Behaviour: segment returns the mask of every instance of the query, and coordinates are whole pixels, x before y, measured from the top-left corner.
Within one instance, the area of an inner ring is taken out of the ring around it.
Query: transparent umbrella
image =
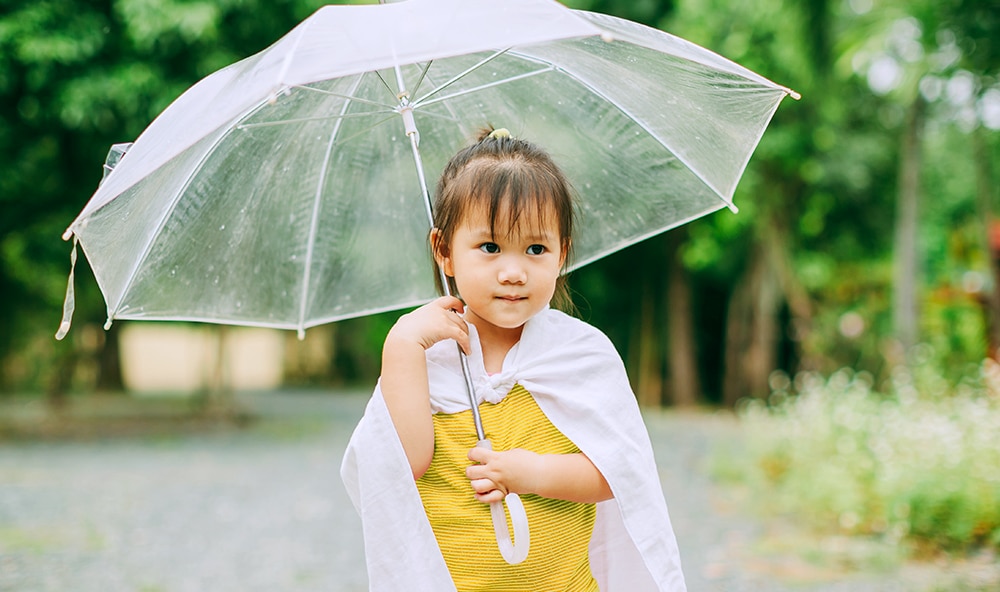
[[[299,330],[350,317],[420,304],[435,297],[421,176],[434,180],[448,157],[489,122],[542,144],[565,170],[580,198],[574,267],[732,203],[734,189],[771,116],[788,91],[712,53],[662,32],[609,16],[569,10],[549,0],[410,0],[396,4],[324,7],[266,50],[211,75],[185,92],[146,129],[65,232],[83,247],[107,302],[108,319],[190,320]],[[414,165],[414,146],[418,144],[422,167]]]
[[[734,189],[777,106],[791,91],[713,53],[663,32],[611,16],[570,10],[551,0],[409,0],[395,4],[323,7],[266,50],[204,78],[179,97],[135,141],[63,235],[83,248],[106,300],[109,326],[113,319],[186,320],[298,330],[337,320],[421,304],[436,297],[428,241],[430,209],[426,179],[435,179],[449,157],[489,123],[543,145],[568,175],[579,197],[573,268],[716,210],[732,205]],[[71,279],[59,338],[68,331],[73,299]]]

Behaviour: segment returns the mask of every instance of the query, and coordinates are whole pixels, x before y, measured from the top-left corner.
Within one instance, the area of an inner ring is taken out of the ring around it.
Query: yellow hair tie
[[[492,131],[488,136],[489,138],[496,139],[510,138],[511,136],[510,132],[505,128],[497,128]]]

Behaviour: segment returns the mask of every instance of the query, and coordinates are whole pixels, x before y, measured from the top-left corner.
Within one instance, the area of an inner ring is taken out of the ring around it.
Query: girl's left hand
[[[477,463],[466,468],[466,475],[470,480],[477,500],[486,503],[490,503],[503,500],[507,493],[512,492],[520,494],[534,493],[541,456],[536,453],[523,449],[514,449],[507,451],[496,451],[476,446],[468,454],[469,459]]]

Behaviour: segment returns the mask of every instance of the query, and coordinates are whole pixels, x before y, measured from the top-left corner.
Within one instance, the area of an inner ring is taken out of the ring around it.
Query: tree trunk
[[[103,333],[103,342],[97,351],[97,372],[96,389],[105,392],[122,392],[124,389],[120,357],[119,325],[116,324]]]
[[[750,347],[746,357],[746,382],[750,390],[750,396],[765,397],[770,393],[769,380],[770,376],[777,366],[777,354],[779,331],[778,312],[782,301],[775,269],[771,264],[771,259],[765,251],[758,260],[753,295],[754,300]]]
[[[792,252],[787,239],[789,233],[774,225],[765,240],[768,260],[772,268],[781,291],[780,297],[787,305],[791,318],[787,330],[794,342],[800,344],[808,339],[812,328],[813,306],[810,296],[795,273],[792,260]],[[806,358],[797,360],[799,364],[809,369],[819,365]],[[796,353],[801,356],[804,352],[800,346]],[[776,340],[780,334],[775,334]]]
[[[202,409],[205,414],[213,416],[226,417],[234,415],[235,408],[231,383],[228,376],[228,370],[226,359],[228,327],[224,325],[213,326],[212,334],[216,337],[215,343],[216,349],[214,363],[207,379],[206,388],[202,396]]]
[[[633,323],[633,344],[631,357],[634,361],[636,396],[641,407],[660,407],[662,400],[663,383],[659,340],[659,325],[656,321],[656,300],[653,283],[650,274],[642,274],[640,314],[635,316]]]
[[[766,396],[769,391],[769,377],[777,364],[777,344],[779,333],[778,313],[782,300],[776,270],[769,263],[765,247],[758,245],[751,253],[747,267],[730,298],[726,321],[726,334],[724,358],[723,402],[731,407],[741,398],[749,396],[760,397]]]
[[[683,229],[677,229],[668,234],[669,268],[667,295],[668,357],[670,398],[675,406],[683,408],[696,407],[701,390],[697,362],[697,353],[691,304],[692,300],[690,278],[680,257],[680,247],[683,243],[687,232]]]
[[[920,170],[922,165],[921,142],[925,105],[923,99],[918,95],[911,104],[903,132],[900,156],[894,253],[894,326],[896,337],[906,351],[918,342],[919,335],[918,327],[919,311],[919,252],[918,237],[920,178]]]
[[[753,266],[751,261],[750,267],[740,277],[730,296],[727,309],[723,358],[724,364],[723,369],[722,398],[725,405],[731,407],[741,398],[750,394],[745,381],[744,364],[744,354],[748,348],[749,336],[752,320],[752,293],[750,276]]]
[[[1000,293],[1000,259],[993,243],[992,235],[994,223],[993,207],[996,188],[984,129],[980,126],[972,133],[972,153],[976,184],[976,203],[982,225],[982,246],[987,266],[987,274],[982,296],[987,338],[987,356],[1000,361]]]
[[[67,407],[69,400],[69,391],[72,386],[73,380],[79,360],[79,355],[76,344],[71,340],[66,340],[56,344],[56,355],[54,359],[54,367],[48,378],[46,388],[46,404],[54,413],[62,413]]]

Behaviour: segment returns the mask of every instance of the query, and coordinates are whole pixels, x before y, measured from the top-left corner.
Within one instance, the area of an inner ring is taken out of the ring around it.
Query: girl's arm
[[[571,454],[539,454],[522,449],[498,452],[482,448],[473,448],[469,453],[469,459],[478,463],[467,468],[466,473],[476,493],[477,500],[487,503],[501,500],[509,492],[524,494],[530,493],[545,497],[583,503],[595,503],[613,498],[610,487],[600,472],[587,456],[581,453]]]
[[[380,388],[391,418],[406,455],[415,479],[420,478],[430,465],[433,456],[434,438],[425,350],[437,342],[446,339],[455,339],[465,352],[470,351],[468,327],[456,311],[461,312],[463,308],[461,301],[453,297],[442,297],[399,318],[388,334],[383,346]]]

